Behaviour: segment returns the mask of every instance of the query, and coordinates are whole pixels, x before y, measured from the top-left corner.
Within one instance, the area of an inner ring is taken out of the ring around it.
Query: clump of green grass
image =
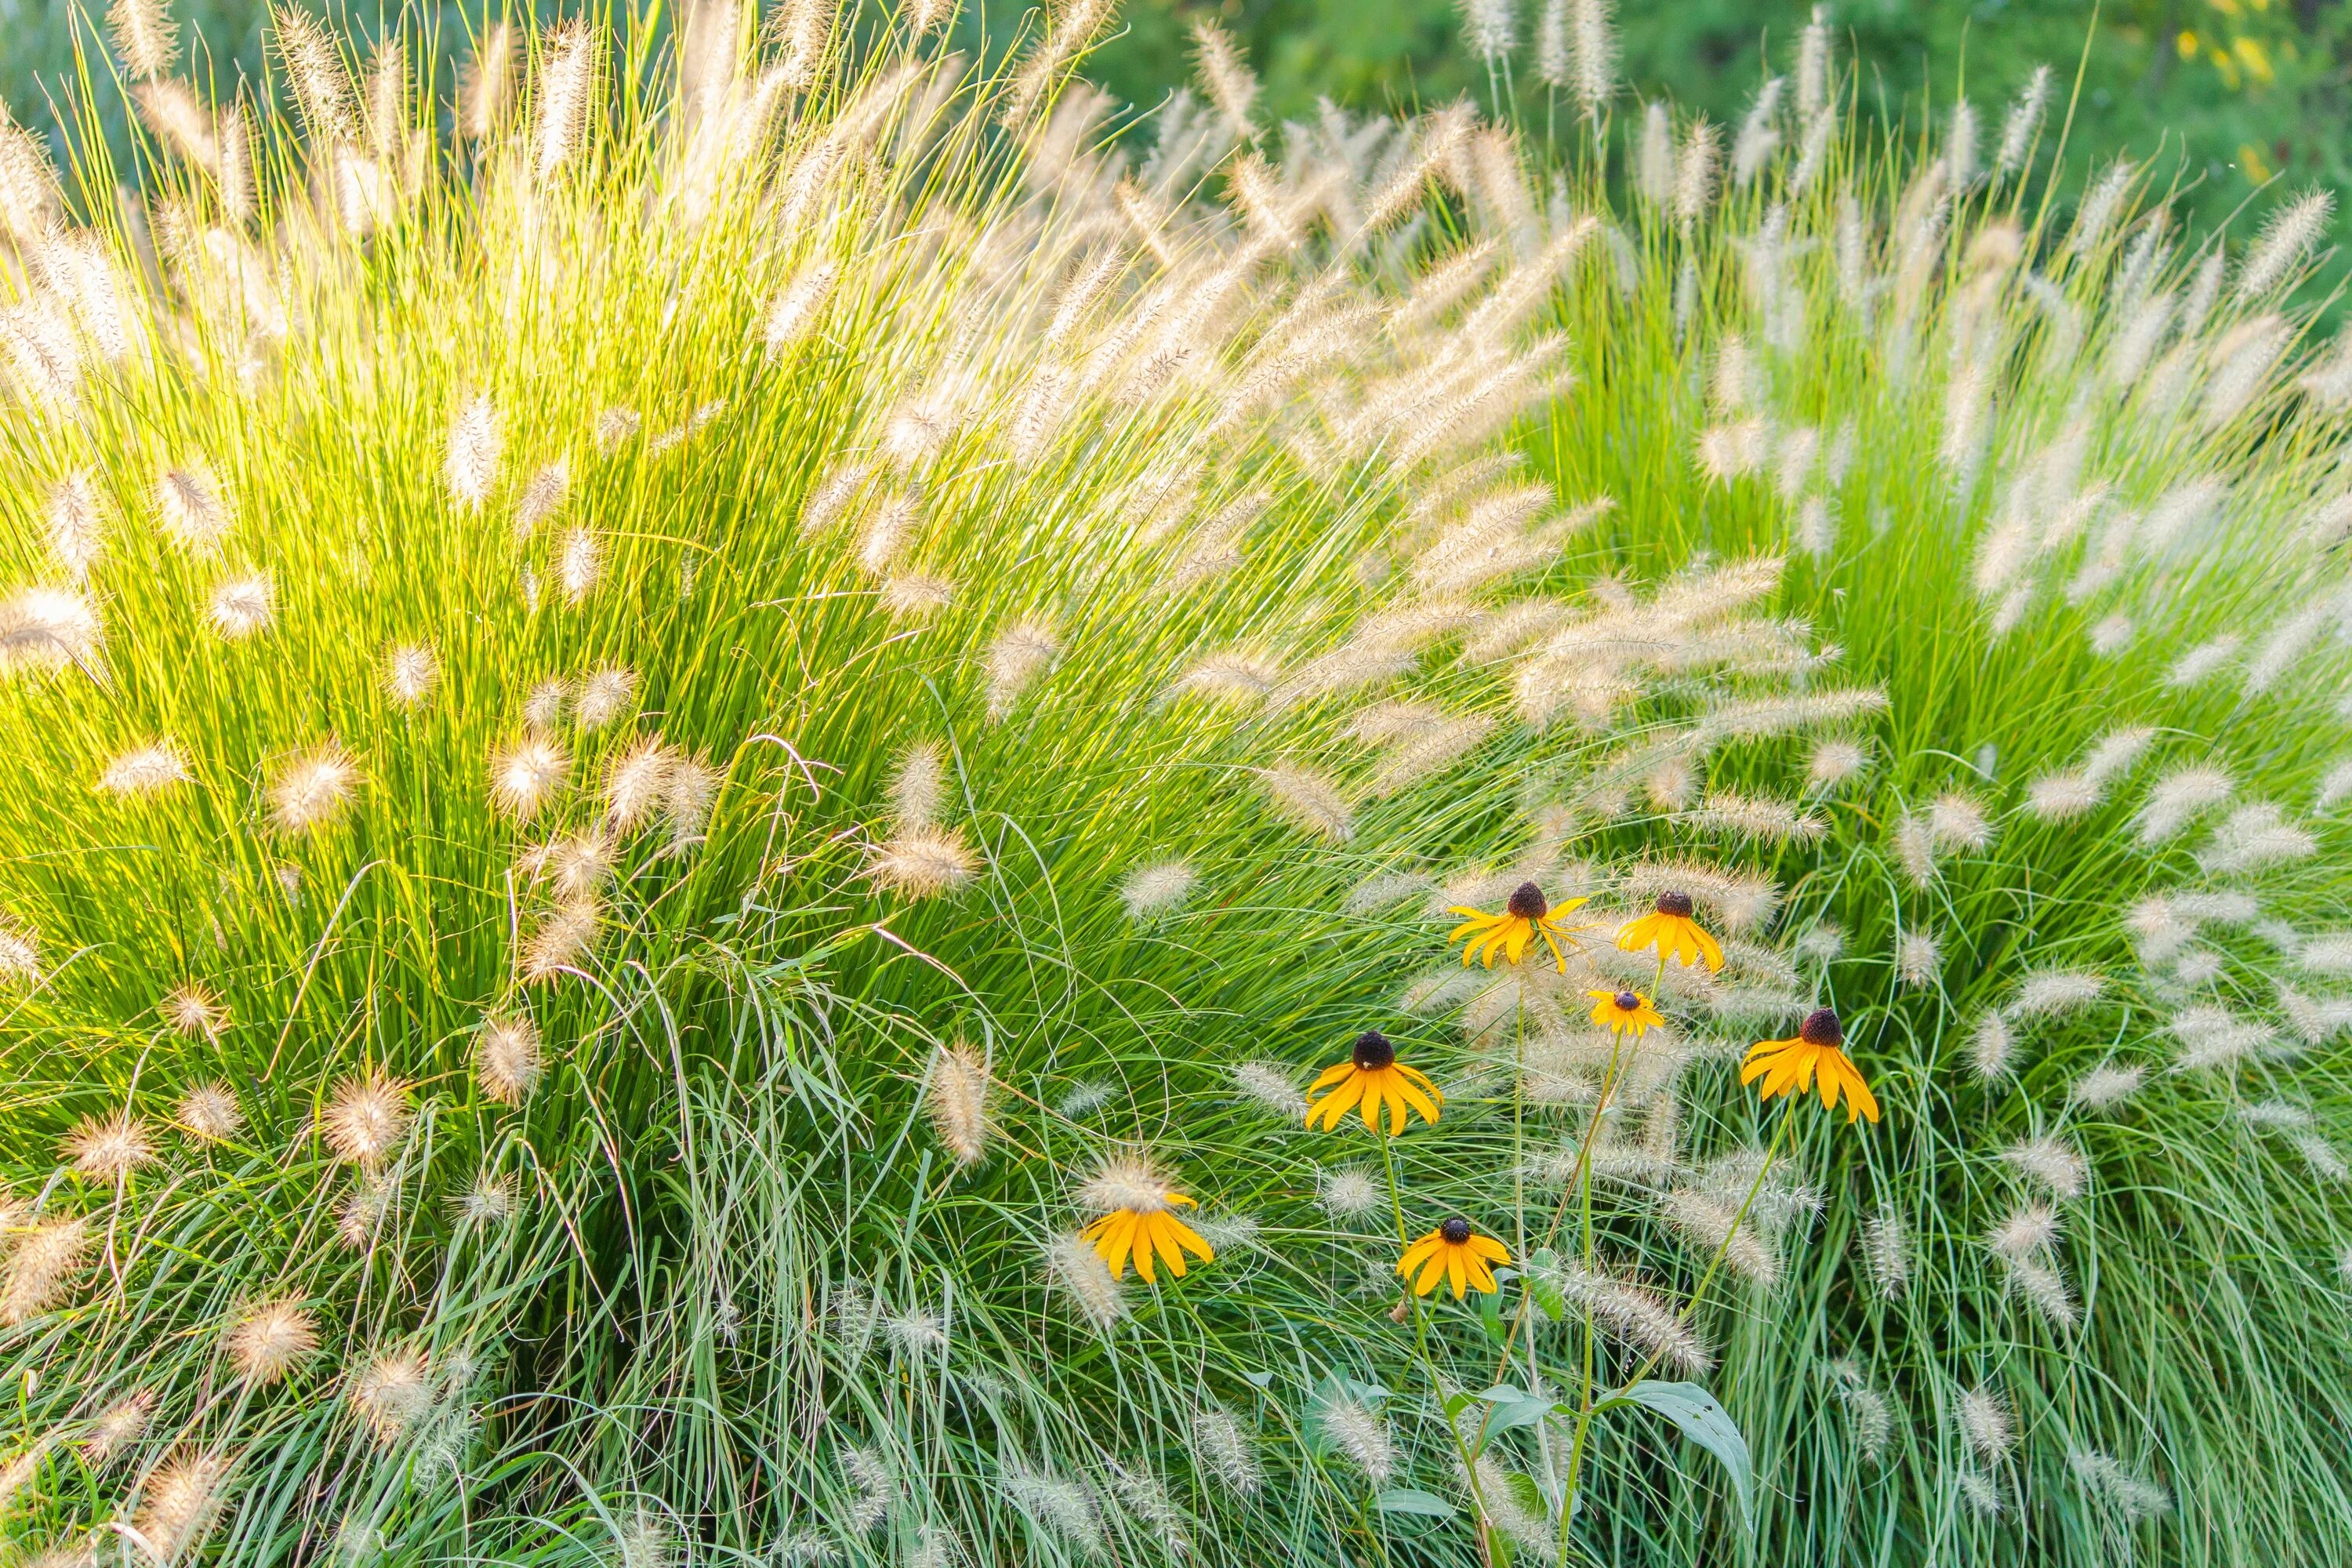
[[[138,199],[96,153],[64,190],[14,127],[0,146],[11,267],[1,724],[18,781],[0,828],[6,1007],[4,1531],[26,1556],[67,1561],[949,1562],[2106,1559],[2334,1561],[2347,1531],[2343,892],[2344,359],[2274,304],[2306,272],[2317,205],[2288,204],[2249,249],[2179,237],[2123,170],[2066,223],[2039,204],[2042,105],[2021,105],[1996,154],[1854,145],[1821,47],[1732,142],[1653,109],[1624,132],[1592,72],[1574,148],[1543,161],[1468,111],[1273,128],[1252,118],[1247,71],[1204,32],[1208,94],[1132,121],[1070,78],[1108,12],[1047,15],[1002,78],[935,52],[936,6],[868,21],[799,0],[768,17],[706,5],[659,61],[584,23],[482,37],[444,143],[437,87],[289,15],[278,37],[299,125],[173,86],[171,43],[126,21],[124,60],[160,140]],[[1735,1063],[1828,1006],[1881,1117],[1860,1124],[1741,1088]],[[1431,1074],[1444,1103],[1307,1129],[1309,1074],[1385,1058]],[[1496,1289],[1410,1293],[1399,1254],[1454,1218],[1509,1255]],[[1466,965],[1444,912],[1538,908],[1562,944]],[[1671,893],[1723,947],[1721,967],[1622,951],[1612,935]],[[1600,1027],[1620,991],[1664,1020],[1639,1035]]]

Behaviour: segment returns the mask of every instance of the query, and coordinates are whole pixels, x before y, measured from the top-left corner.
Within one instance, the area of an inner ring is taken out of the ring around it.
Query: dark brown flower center
[[[1671,917],[1686,919],[1692,916],[1695,907],[1692,900],[1687,894],[1676,891],[1666,891],[1658,895],[1654,906],[1657,913]]]
[[[1628,991],[1620,991],[1613,996],[1612,1003],[1615,1008],[1622,1012],[1633,1012],[1640,1007],[1641,1000],[1637,994]]]
[[[1824,1007],[1814,1010],[1807,1016],[1801,1026],[1799,1036],[1805,1043],[1817,1047],[1835,1047],[1842,1044],[1843,1033],[1840,1022],[1833,1009]]]
[[[1359,1070],[1375,1070],[1390,1067],[1395,1062],[1395,1050],[1391,1041],[1378,1030],[1368,1030],[1359,1037],[1353,1045],[1352,1060]]]
[[[1532,921],[1543,918],[1549,911],[1548,900],[1536,884],[1531,881],[1523,883],[1511,894],[1507,906],[1508,913],[1518,918]]]
[[[1447,1218],[1439,1228],[1440,1234],[1446,1244],[1458,1247],[1466,1244],[1473,1233],[1471,1224],[1465,1217],[1457,1215]]]

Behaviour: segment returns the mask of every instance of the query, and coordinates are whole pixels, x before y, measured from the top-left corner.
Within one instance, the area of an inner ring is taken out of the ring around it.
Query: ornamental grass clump
[[[2065,149],[2047,79],[2007,113],[1990,164],[1958,108],[1898,147],[1863,129],[1819,24],[1733,135],[1618,92],[1603,7],[1552,7],[1533,37],[1558,141],[1458,106],[1273,124],[1232,45],[1203,24],[1205,92],[1134,114],[1077,79],[1110,7],[1082,0],[1034,16],[1000,68],[945,50],[946,6],[692,5],[671,33],[490,26],[453,85],[396,29],[367,51],[294,10],[273,23],[287,102],[205,90],[152,3],[122,0],[111,37],[146,130],[132,170],[0,124],[0,732],[13,773],[0,824],[0,1541],[43,1563],[465,1560],[679,1568],[689,1563],[2342,1561],[2352,1523],[2347,825],[2352,355],[2292,306],[2324,207],[2288,196],[2252,243],[2181,232],[2147,171]],[[1491,6],[1480,39],[1503,79],[1518,33]]]

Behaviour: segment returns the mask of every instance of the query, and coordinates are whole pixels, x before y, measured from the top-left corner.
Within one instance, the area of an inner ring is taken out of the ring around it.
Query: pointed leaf
[[[1644,1380],[1627,1386],[1604,1404],[1629,1402],[1660,1413],[1675,1423],[1685,1437],[1711,1452],[1727,1468],[1743,1522],[1753,1528],[1753,1481],[1751,1455],[1744,1437],[1722,1405],[1706,1388],[1693,1383]]]

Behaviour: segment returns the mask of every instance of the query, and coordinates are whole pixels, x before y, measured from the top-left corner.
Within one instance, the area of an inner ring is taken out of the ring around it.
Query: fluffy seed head
[[[276,623],[274,584],[266,574],[256,574],[222,582],[213,592],[206,615],[215,631],[226,642],[245,641],[268,630]]]
[[[1146,1155],[1129,1152],[1107,1156],[1078,1190],[1079,1203],[1090,1212],[1100,1215],[1124,1211],[1139,1214],[1155,1214],[1168,1210],[1176,1191]]]
[[[376,1165],[404,1139],[414,1114],[406,1087],[375,1068],[362,1074],[341,1079],[320,1118],[320,1131],[333,1153],[342,1161],[370,1167]]]
[[[152,1560],[158,1564],[171,1564],[191,1551],[210,1531],[224,1509],[230,1465],[226,1456],[183,1451],[174,1454],[146,1480],[133,1524]]]
[[[633,671],[620,667],[606,667],[594,671],[582,683],[573,710],[574,720],[583,731],[593,731],[625,715],[634,704],[638,679]]]
[[[936,1135],[958,1165],[969,1167],[983,1159],[992,1128],[991,1097],[993,1086],[984,1058],[966,1042],[959,1041],[933,1049],[925,1100]]]
[[[121,1453],[144,1433],[152,1417],[154,1397],[152,1390],[140,1389],[101,1411],[93,1420],[90,1429],[79,1444],[84,1459],[94,1465],[102,1465]]]
[[[520,1106],[529,1098],[543,1072],[544,1059],[541,1037],[534,1021],[522,1015],[492,1015],[485,1019],[478,1035],[475,1054],[476,1076],[484,1092],[490,1100],[510,1106]]]
[[[451,421],[446,444],[445,476],[453,498],[466,510],[479,510],[496,479],[502,444],[499,414],[487,395],[478,395],[465,401]]]
[[[1980,1385],[1966,1392],[1959,1402],[1958,1415],[1963,1436],[1978,1458],[1987,1465],[1999,1465],[2013,1448],[2016,1439],[2013,1421],[2006,1399],[1994,1388]]]
[[[274,772],[267,795],[271,825],[283,833],[296,834],[333,826],[355,797],[362,779],[357,762],[335,742],[330,742],[287,758]]]
[[[177,1109],[177,1122],[188,1135],[201,1142],[224,1142],[236,1135],[245,1124],[245,1118],[233,1091],[225,1082],[215,1080],[197,1085],[184,1095]]]
[[[313,1317],[296,1300],[283,1299],[249,1303],[233,1313],[224,1329],[222,1343],[237,1377],[259,1387],[279,1383],[318,1349],[319,1340]]]
[[[2015,1039],[2009,1022],[1998,1010],[1983,1014],[1971,1027],[1969,1045],[1972,1070],[1980,1081],[1992,1082],[2006,1075],[2010,1069],[2015,1051]]]
[[[2054,1199],[2071,1199],[2080,1196],[2085,1186],[2090,1167],[2081,1151],[2060,1138],[2046,1135],[2020,1141],[2004,1151],[2002,1158],[2016,1170],[2045,1188]]]
[[[1352,1168],[1323,1172],[1318,1182],[1318,1203],[1329,1213],[1338,1217],[1353,1218],[1371,1214],[1385,1204],[1385,1195],[1377,1179],[1367,1172]]]
[[[419,1426],[430,1412],[435,1392],[427,1360],[421,1351],[406,1348],[382,1352],[369,1360],[349,1381],[346,1398],[376,1441],[387,1447],[394,1446]]]
[[[415,709],[424,701],[439,677],[438,657],[427,644],[406,644],[394,647],[386,656],[383,676],[385,693],[403,709]]]
[[[1376,1486],[1385,1485],[1394,1472],[1395,1458],[1391,1438],[1386,1422],[1364,1405],[1353,1399],[1338,1399],[1324,1404],[1317,1413],[1317,1424],[1328,1443]]]
[[[165,537],[184,552],[200,557],[215,556],[231,526],[231,515],[211,468],[199,459],[164,469],[156,485],[156,504]]]
[[[1115,1279],[1107,1265],[1086,1240],[1074,1234],[1057,1235],[1047,1243],[1045,1254],[1049,1275],[1058,1289],[1096,1329],[1102,1330],[1113,1326],[1127,1315],[1128,1306],[1120,1280]]]
[[[1121,898],[1130,919],[1140,922],[1164,915],[1181,907],[1192,892],[1198,881],[1197,873],[1182,860],[1164,860],[1142,866],[1129,874],[1121,885]]]
[[[571,759],[561,742],[549,735],[530,734],[504,745],[492,754],[490,768],[490,798],[500,813],[519,822],[532,822],[550,806],[567,783]]]
[[[227,1011],[206,986],[189,981],[168,994],[157,1006],[167,1023],[176,1031],[187,1037],[216,1040],[227,1023]]]
[[[2107,1063],[2087,1070],[2075,1081],[2069,1093],[2070,1102],[2084,1109],[2097,1110],[2108,1109],[2126,1099],[2140,1088],[2145,1079],[2145,1068]]]
[[[110,761],[98,780],[99,790],[121,797],[142,797],[161,793],[175,784],[187,782],[191,776],[182,757],[169,742],[159,742],[125,751]]]
[[[1283,763],[1257,771],[1276,811],[1295,826],[1315,837],[1343,844],[1353,836],[1353,815],[1338,785],[1322,773],[1300,764]]]
[[[1942,952],[1940,942],[1934,933],[1916,931],[1905,934],[1896,943],[1895,970],[1905,984],[1916,987],[1933,985],[1941,974]]]
[[[125,1112],[107,1118],[83,1118],[62,1142],[59,1158],[87,1180],[106,1184],[120,1184],[137,1171],[157,1162],[150,1129]]]
[[[16,1325],[56,1304],[87,1252],[89,1241],[88,1222],[80,1217],[47,1221],[16,1232],[13,1247],[0,1264],[0,1324]]]
[[[929,899],[953,893],[970,882],[978,868],[978,861],[958,829],[927,826],[902,832],[870,847],[865,873],[877,887],[914,899]]]
[[[1284,1120],[1294,1121],[1304,1115],[1307,1103],[1292,1072],[1276,1062],[1252,1061],[1237,1064],[1229,1070],[1232,1082],[1242,1094]]]

